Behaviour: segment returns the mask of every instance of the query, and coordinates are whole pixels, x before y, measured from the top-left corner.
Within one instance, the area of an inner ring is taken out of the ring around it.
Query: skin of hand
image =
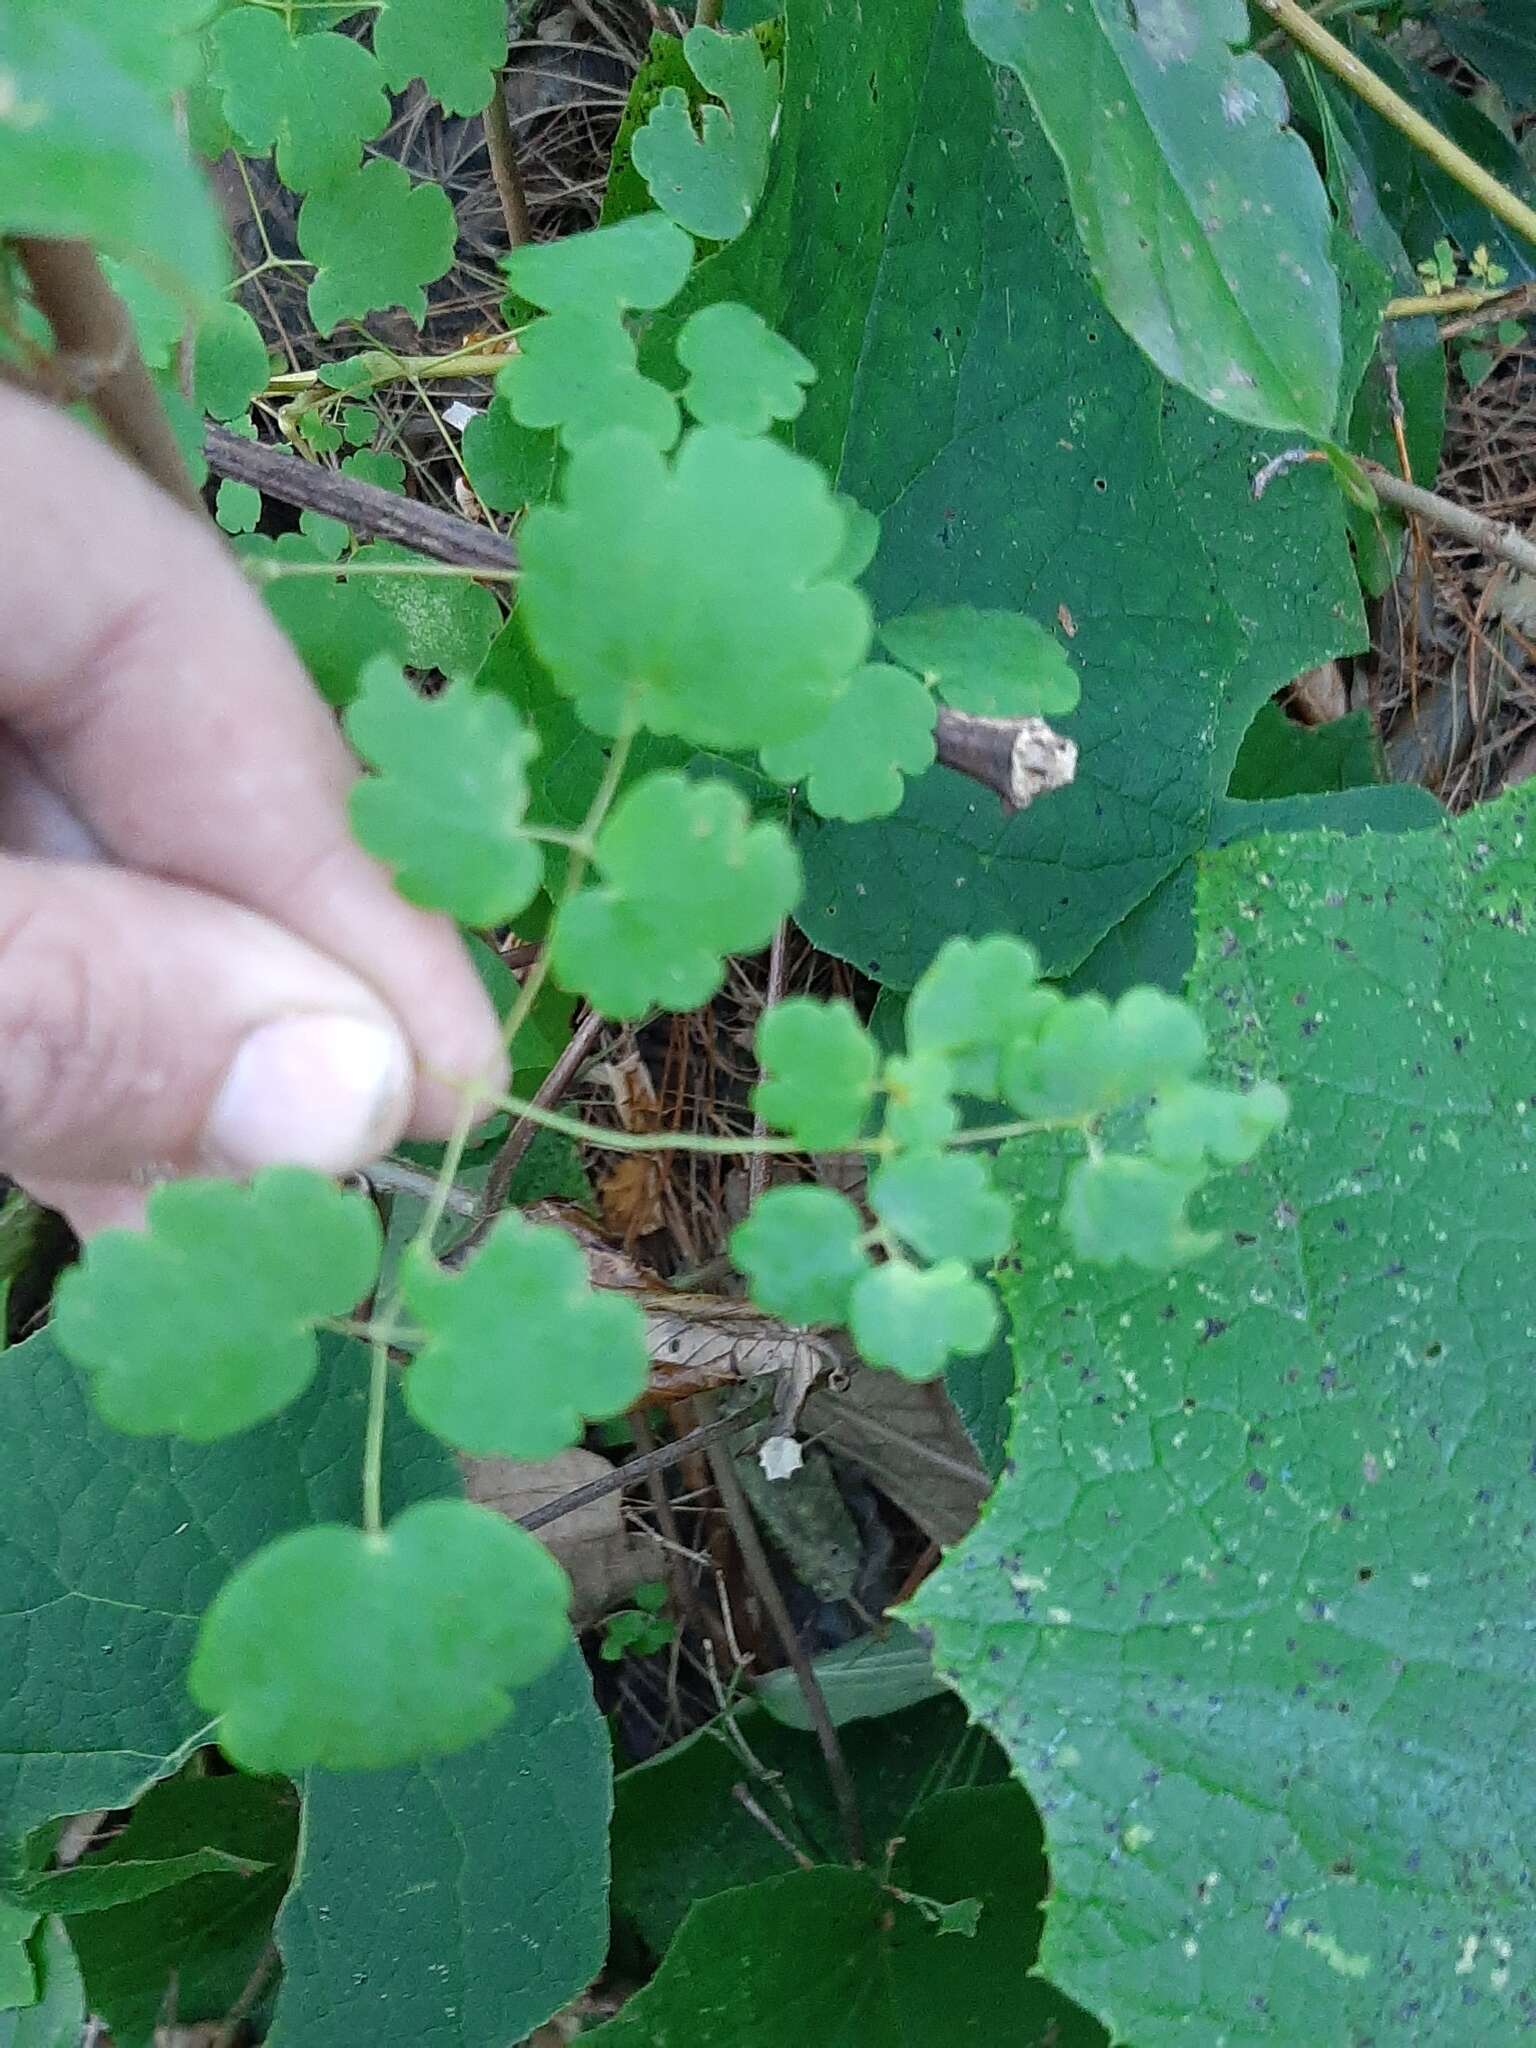
[[[358,769],[299,662],[218,536],[73,419],[0,383],[0,618],[0,1168],[84,1232],[141,1222],[147,1185],[186,1172],[245,1175],[267,1164],[294,1163],[337,1174],[365,1164],[402,1137],[446,1138],[463,1103],[506,1085],[498,1022],[452,926],[405,903],[349,835],[345,803]]]

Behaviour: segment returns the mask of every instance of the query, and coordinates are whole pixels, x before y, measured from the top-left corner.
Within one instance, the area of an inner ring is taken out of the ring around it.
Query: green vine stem
[[[1531,296],[1531,289],[1527,284],[1516,287],[1493,290],[1454,290],[1438,294],[1411,295],[1389,300],[1382,316],[1389,321],[1425,317],[1440,318],[1467,313],[1476,313],[1492,318],[1499,314],[1515,315],[1527,306]]]
[[[363,1463],[363,1526],[368,1536],[379,1537],[383,1530],[382,1499],[382,1472],[385,1414],[387,1405],[390,1337],[387,1329],[380,1329],[373,1335],[370,1345],[370,1374]]]
[[[1509,227],[1536,247],[1536,212],[1402,98],[1294,0],[1257,0],[1257,5],[1303,49]]]

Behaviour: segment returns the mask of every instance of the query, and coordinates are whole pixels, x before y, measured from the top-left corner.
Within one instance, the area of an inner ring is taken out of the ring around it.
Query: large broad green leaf
[[[1066,1259],[1052,1215],[1064,1157],[1046,1142],[1010,1154],[1019,1205],[1018,1266],[1003,1279],[1015,1326],[1020,1382],[1007,1476],[975,1533],[922,1589],[915,1616],[934,1631],[936,1662],[1005,1747],[1045,1813],[1053,1875],[1042,1966],[1137,2048],[1198,2039],[1269,2045],[1404,2040],[1485,2044],[1518,2038],[1536,1992],[1536,1921],[1528,1879],[1536,1656],[1528,1617],[1536,1538],[1529,1502],[1536,1423],[1536,1238],[1530,1192],[1536,873],[1531,805],[1511,801],[1409,836],[1260,838],[1212,856],[1202,875],[1196,988],[1219,1062],[1232,1077],[1260,1070],[1290,1088],[1292,1120],[1252,1169],[1214,1185],[1203,1216],[1220,1249],[1166,1283]]]
[[[212,1446],[125,1437],[104,1427],[87,1404],[81,1379],[44,1334],[0,1356],[0,1692],[0,1849],[56,1815],[127,1804],[212,1730],[190,1701],[184,1680],[200,1615],[231,1570],[269,1539],[316,1522],[357,1520],[368,1359],[360,1348],[324,1339],[318,1383],[277,1420]],[[344,1798],[325,1780],[305,1813],[302,1911],[361,1884],[367,1855],[382,1867],[410,1844],[412,1884],[432,1888],[437,1916],[432,1940],[395,1945],[382,1911],[355,1921],[344,1974],[318,1940],[286,1929],[291,2008],[314,2014],[307,2026],[347,2009],[357,1971],[392,1989],[369,2018],[373,2048],[419,2048],[428,1999],[436,2002],[435,2041],[484,2048],[471,2008],[459,2033],[438,1963],[495,1925],[524,1956],[527,2003],[509,2034],[530,2029],[585,1985],[597,1964],[590,1929],[601,1914],[607,1875],[600,1828],[591,1817],[607,1800],[602,1727],[591,1699],[567,1673],[531,1693],[500,1736],[450,1763],[348,1779]],[[386,1514],[458,1488],[452,1454],[393,1409],[386,1434]],[[529,1781],[564,1779],[579,1757],[584,1790],[563,1787],[564,1816],[539,1835]],[[401,1830],[400,1807],[414,1809],[413,1828]]]
[[[305,1831],[295,1882],[277,1929],[285,1970],[272,2033],[284,2048],[353,2048],[361,2040],[405,2048],[475,2048],[520,2040],[589,1983],[602,1962],[607,1936],[605,1884],[611,1789],[608,1740],[580,1657],[572,1650],[550,1674],[519,1694],[512,1720],[493,1738],[457,1756],[383,1774],[311,1772],[305,1784]]]
[[[657,1976],[611,2022],[585,2037],[608,2048],[743,2048],[939,2048],[1007,2042],[1009,2048],[1102,2048],[1102,2030],[1032,1972],[1045,1874],[1037,1816],[1015,1785],[995,1785],[941,1793],[919,1808],[890,1864],[867,1869],[815,1868],[717,1894],[692,1909]]]
[[[1513,111],[1528,111],[1536,101],[1536,22],[1527,0],[1480,0],[1480,4],[1442,6],[1432,17],[1439,32],[1454,52],[1479,70],[1503,92]]]
[[[1444,235],[1465,259],[1481,244],[1516,284],[1536,276],[1536,251],[1518,232],[1506,226],[1458,182],[1359,101],[1347,87],[1329,77],[1321,86],[1340,120],[1374,169],[1383,207],[1415,263],[1429,256],[1435,239]],[[1373,71],[1528,204],[1536,198],[1536,183],[1514,143],[1472,100],[1453,90],[1425,66],[1401,64],[1385,42],[1352,23],[1343,30],[1350,45]]]
[[[199,1617],[232,1567],[274,1535],[319,1519],[356,1519],[366,1360],[331,1340],[323,1340],[320,1382],[278,1420],[208,1447],[125,1437],[102,1425],[87,1402],[82,1379],[45,1334],[0,1357],[0,1582],[7,1590],[0,1622],[0,1667],[8,1676],[0,1706],[0,1838],[17,1837],[57,1814],[127,1804],[206,1729],[183,1684]],[[397,1425],[392,1475],[396,1504],[452,1487],[451,1466],[436,1445]]]
[[[1227,797],[1212,805],[1208,844],[1215,849],[1267,832],[1406,833],[1433,828],[1444,815],[1431,793],[1414,785],[1391,784],[1239,800]],[[1114,929],[1073,975],[1070,987],[1115,995],[1140,984],[1150,983],[1179,992],[1195,960],[1194,912],[1197,862],[1191,858]],[[1295,777],[1296,762],[1280,772]]]
[[[835,1860],[842,1851],[841,1830],[819,1745],[811,1734],[782,1724],[749,1702],[648,1762],[622,1773],[616,1782],[613,1830],[613,1905],[615,1917],[660,1954],[693,1905],[722,1891],[784,1873],[786,1852],[736,1795],[739,1784],[811,1861]],[[942,1790],[998,1782],[1008,1767],[988,1736],[968,1724],[958,1701],[946,1695],[842,1729],[841,1742],[869,1843],[877,1860],[923,1800]]]
[[[882,521],[882,547],[867,580],[879,618],[955,603],[1023,611],[1063,637],[1082,681],[1081,707],[1062,724],[1081,748],[1078,783],[1010,821],[983,791],[938,767],[913,784],[895,817],[859,827],[801,819],[808,888],[801,919],[816,942],[896,985],[910,985],[948,933],[1017,929],[1039,944],[1048,973],[1069,969],[1206,840],[1210,813],[1253,712],[1275,688],[1328,655],[1363,643],[1359,603],[1334,485],[1314,469],[1289,477],[1255,506],[1252,472],[1277,444],[1173,392],[1112,322],[1086,273],[1059,168],[1016,83],[989,67],[967,38],[956,0],[901,0],[851,13],[791,0],[783,109],[768,191],[745,236],[696,270],[676,315],[707,299],[743,299],[786,336],[819,370],[792,436]]]
[[[1233,55],[1249,36],[1243,0],[1168,0],[1156,7],[1127,8],[1122,0],[1085,0],[1079,5],[1029,9],[1012,0],[964,0],[967,26],[985,55],[1017,73],[1064,168],[1078,229],[1110,311],[1166,375],[1215,408],[1257,427],[1328,436],[1334,423],[1341,360],[1339,292],[1329,255],[1330,215],[1324,190],[1303,139],[1286,127],[1287,99],[1277,74],[1256,54]]]
[[[221,2021],[240,1997],[267,1950],[274,1916],[289,1881],[298,1822],[298,1799],[286,1781],[232,1775],[183,1776],[149,1791],[123,1832],[79,1866],[106,1880],[139,1858],[182,1861],[210,1847],[267,1866],[247,1876],[213,1873],[70,1922],[92,2009],[110,2026],[115,2048],[151,2048],[166,2011],[174,2009],[181,2025]]]
[[[28,1943],[27,1952],[33,1975],[34,2001],[17,2011],[0,2010],[0,2048],[77,2048],[85,2033],[86,2004],[79,1966],[63,1922],[55,1917],[41,1922]]]
[[[1246,801],[1280,799],[1302,794],[1327,794],[1375,785],[1381,781],[1381,749],[1368,711],[1356,712],[1319,727],[1304,726],[1287,717],[1277,704],[1264,705],[1244,738],[1228,788],[1229,798]]]

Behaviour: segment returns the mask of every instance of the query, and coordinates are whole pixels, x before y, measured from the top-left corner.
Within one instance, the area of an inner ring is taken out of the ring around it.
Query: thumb
[[[363,982],[277,925],[222,898],[144,875],[104,866],[4,857],[0,859],[0,1170],[29,1185],[78,1179],[100,1183],[191,1171],[246,1173],[268,1163],[291,1162],[335,1173],[360,1165],[396,1141],[410,1117],[416,1085],[410,1050],[396,1020]]]

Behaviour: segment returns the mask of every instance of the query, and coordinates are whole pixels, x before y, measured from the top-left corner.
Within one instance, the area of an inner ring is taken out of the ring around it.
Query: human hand
[[[0,1167],[85,1232],[141,1219],[146,1184],[169,1173],[248,1171],[282,1161],[342,1172],[386,1150],[401,1134],[446,1137],[468,1086],[499,1087],[504,1070],[497,1020],[451,925],[405,904],[349,835],[345,797],[357,771],[326,707],[217,536],[67,416],[0,383],[0,619]]]

